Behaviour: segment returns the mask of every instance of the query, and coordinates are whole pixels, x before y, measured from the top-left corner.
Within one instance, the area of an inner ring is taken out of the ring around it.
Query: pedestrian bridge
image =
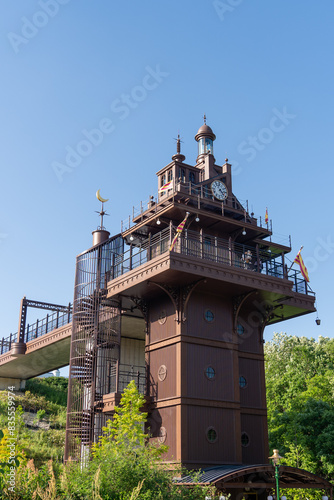
[[[0,340],[0,389],[6,389],[13,384],[17,390],[24,387],[25,380],[65,366],[69,364],[71,335],[72,329],[72,305],[63,306],[33,301],[24,298],[21,302],[19,332]],[[45,318],[38,320],[32,325],[26,324],[27,311],[28,307],[52,311],[52,314],[47,314]]]
[[[25,380],[69,365],[72,327],[72,304],[65,306],[34,301],[23,298],[21,302],[21,308],[18,332],[0,340],[0,390],[4,390],[11,386],[15,386],[16,390],[24,388]],[[131,338],[143,338],[144,333],[144,319],[133,314],[122,312],[122,335],[129,336],[131,331]],[[26,324],[27,312],[28,307],[51,311],[42,320],[38,320],[33,324]]]

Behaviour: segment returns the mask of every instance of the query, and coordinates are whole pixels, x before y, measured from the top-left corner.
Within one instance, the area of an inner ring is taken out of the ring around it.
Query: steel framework
[[[79,255],[76,262],[76,273],[74,297],[69,379],[65,452],[65,459],[86,461],[91,443],[97,441],[102,432],[102,428],[105,423],[105,417],[102,411],[102,403],[103,395],[113,392],[117,392],[119,360],[120,356],[120,338],[121,312],[118,303],[106,298],[106,286],[112,265],[118,255],[123,254],[123,239],[117,235]]]

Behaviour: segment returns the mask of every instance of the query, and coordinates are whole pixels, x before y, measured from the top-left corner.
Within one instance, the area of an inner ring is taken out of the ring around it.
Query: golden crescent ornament
[[[110,199],[105,199],[101,197],[100,192],[100,188],[98,191],[97,189],[96,195],[97,199],[101,202],[103,203],[108,201]]]

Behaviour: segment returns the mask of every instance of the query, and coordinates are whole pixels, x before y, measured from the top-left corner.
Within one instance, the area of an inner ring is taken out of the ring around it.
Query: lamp
[[[268,458],[272,459],[274,468],[275,469],[276,489],[276,500],[280,500],[279,495],[279,462],[282,457],[279,455],[279,451],[276,449],[273,450],[273,455],[270,457]]]
[[[133,235],[131,234],[129,239],[131,240],[129,241],[133,241],[134,239]]]
[[[247,233],[246,234],[246,230],[247,229],[243,228],[242,235],[246,235]]]
[[[159,225],[161,224],[161,223],[160,219],[158,218],[156,222],[158,226]]]
[[[315,320],[316,324],[319,326],[321,324],[321,320],[317,317]]]
[[[197,223],[201,220],[200,219],[197,213],[195,220]]]

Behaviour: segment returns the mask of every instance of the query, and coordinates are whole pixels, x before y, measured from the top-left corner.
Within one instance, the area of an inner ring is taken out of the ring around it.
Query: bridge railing
[[[72,320],[72,309],[68,309],[70,310],[63,313],[61,313],[58,311],[50,315],[48,314],[42,320],[38,320],[30,326],[29,323],[26,327],[24,337],[24,341],[28,342],[48,333],[55,329],[59,328],[71,322]]]
[[[24,334],[24,341],[25,343],[40,337],[56,329],[68,324],[72,321],[72,307],[70,307],[68,311],[64,312],[57,311],[51,314],[47,314],[45,318],[38,320],[34,323],[30,325],[27,323]],[[17,342],[18,335],[17,333],[13,334],[12,333],[7,337],[0,339],[0,355],[10,351],[12,347],[13,342]]]
[[[13,334],[11,333],[8,337],[2,338],[0,342],[0,354],[3,354],[11,350],[12,344],[14,342],[16,342],[17,338],[17,333]]]

